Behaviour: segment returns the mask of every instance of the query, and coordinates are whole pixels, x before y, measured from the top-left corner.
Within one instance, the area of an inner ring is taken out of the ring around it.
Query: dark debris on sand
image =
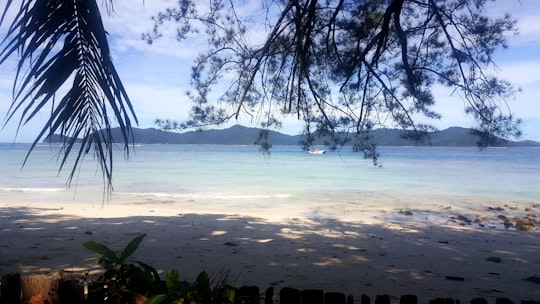
[[[519,208],[514,206],[504,205],[504,207],[487,207],[482,215],[477,215],[473,220],[463,215],[452,215],[448,221],[464,226],[476,225],[482,228],[494,228],[503,227],[506,229],[513,229],[521,231],[540,230],[540,204],[531,204],[530,206],[526,207],[520,212]]]

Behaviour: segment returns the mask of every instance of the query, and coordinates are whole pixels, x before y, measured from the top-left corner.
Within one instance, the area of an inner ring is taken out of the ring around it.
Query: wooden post
[[[336,292],[328,292],[324,294],[324,303],[327,304],[347,304],[348,302],[347,298],[344,293]]]
[[[417,304],[418,302],[417,296],[415,295],[402,295],[400,298],[400,304]]]
[[[21,288],[21,277],[19,273],[10,273],[5,275],[1,276],[1,284],[0,289],[1,303],[7,303],[20,304],[22,303]]]
[[[459,304],[455,302],[453,298],[437,298],[429,301],[429,304]],[[455,300],[458,302],[459,302],[459,300]]]
[[[280,303],[283,304],[300,304],[301,302],[301,294],[300,290],[293,288],[287,287],[283,287],[280,291]]]
[[[471,304],[488,304],[487,300],[483,298],[475,298],[470,301]]]
[[[269,287],[266,289],[265,296],[265,304],[273,304],[274,287]]]
[[[33,297],[41,297],[45,303],[55,303],[59,302],[58,296],[58,292],[59,276],[43,275],[31,275],[33,276],[22,277],[21,282],[22,298],[24,303],[26,303]]]
[[[78,279],[62,279],[59,281],[58,292],[59,304],[80,304],[85,303],[84,286],[84,282]]]
[[[361,304],[370,304],[370,302],[371,304],[370,297],[364,294],[362,294],[361,297]]]
[[[382,295],[377,295],[375,300],[375,304],[389,304],[391,303],[390,296],[386,294]]]
[[[301,302],[303,303],[318,304],[323,304],[324,302],[324,294],[323,290],[315,289],[306,289],[301,291]]]

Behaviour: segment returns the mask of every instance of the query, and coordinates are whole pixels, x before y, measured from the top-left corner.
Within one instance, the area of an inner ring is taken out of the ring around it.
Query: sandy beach
[[[498,204],[468,207],[466,201],[459,206],[444,204],[423,205],[419,208],[404,208],[354,205],[345,203],[321,206],[308,210],[276,208],[263,210],[204,208],[200,205],[182,206],[173,203],[151,204],[55,204],[31,204],[0,202],[0,273],[19,272],[25,274],[52,274],[63,270],[65,276],[79,277],[89,272],[92,279],[100,272],[95,263],[97,256],[82,247],[83,242],[93,240],[105,243],[118,251],[134,237],[141,234],[147,235],[134,257],[153,266],[163,273],[170,268],[178,269],[182,279],[193,280],[200,271],[205,270],[212,276],[228,275],[228,282],[236,286],[257,285],[263,290],[273,285],[276,289],[287,286],[303,289],[313,288],[352,294],[358,302],[362,293],[374,298],[377,294],[388,294],[396,301],[403,294],[416,294],[421,304],[438,297],[459,299],[465,303],[479,296],[493,302],[495,298],[509,298],[517,302],[521,300],[540,300],[540,233],[537,220],[540,215],[540,204]]]

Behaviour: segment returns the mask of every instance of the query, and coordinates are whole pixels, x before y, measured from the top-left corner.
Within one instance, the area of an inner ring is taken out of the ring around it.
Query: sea
[[[87,155],[70,184],[66,184],[73,162],[69,162],[59,171],[62,157],[59,146],[45,144],[37,145],[26,160],[30,144],[0,144],[0,203],[37,204],[44,203],[65,204],[89,203],[96,204],[168,204],[179,207],[196,205],[200,207],[258,210],[288,208],[299,206],[343,204],[369,205],[390,204],[395,208],[410,207],[420,202],[431,202],[473,204],[477,202],[499,204],[512,203],[521,204],[540,203],[540,148],[494,148],[480,149],[476,147],[378,147],[379,159],[377,165],[347,147],[320,155],[308,154],[298,146],[273,146],[269,154],[261,153],[258,146],[210,145],[174,145],[170,144],[133,146],[128,158],[120,146],[115,150],[113,170],[113,192],[108,196],[99,166],[92,155]]]

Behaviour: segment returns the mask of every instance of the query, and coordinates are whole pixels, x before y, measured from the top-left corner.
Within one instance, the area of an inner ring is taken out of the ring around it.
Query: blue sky
[[[180,43],[176,41],[174,23],[164,28],[164,37],[151,46],[141,40],[141,34],[152,29],[151,16],[169,6],[175,5],[178,1],[168,0],[137,1],[131,0],[115,0],[115,14],[111,16],[104,15],[105,26],[110,35],[110,41],[114,61],[133,102],[139,121],[139,127],[144,128],[154,127],[153,121],[157,118],[185,119],[191,105],[184,93],[189,87],[189,80],[191,65],[200,48],[204,46],[204,41],[193,39]],[[496,61],[500,70],[496,71],[501,77],[509,80],[517,87],[521,89],[514,100],[508,101],[514,115],[523,119],[524,139],[540,140],[540,38],[540,0],[499,0],[489,7],[489,14],[509,13],[518,20],[519,35],[508,37],[509,48],[496,54]],[[473,123],[470,118],[464,114],[462,100],[448,91],[436,90],[437,105],[435,109],[443,115],[441,121],[429,121],[435,126],[442,129],[452,126],[472,127]],[[45,111],[37,119],[16,132],[17,120],[10,122],[0,133],[0,142],[31,142],[48,116]],[[0,68],[0,116],[3,120],[11,101],[11,88],[15,61]],[[293,134],[300,131],[302,123],[291,119],[286,119],[282,131]],[[240,9],[247,14],[256,10],[260,1],[249,1]],[[244,119],[237,122],[247,126],[256,126],[256,122]],[[2,37],[5,32],[5,25],[0,30]]]

